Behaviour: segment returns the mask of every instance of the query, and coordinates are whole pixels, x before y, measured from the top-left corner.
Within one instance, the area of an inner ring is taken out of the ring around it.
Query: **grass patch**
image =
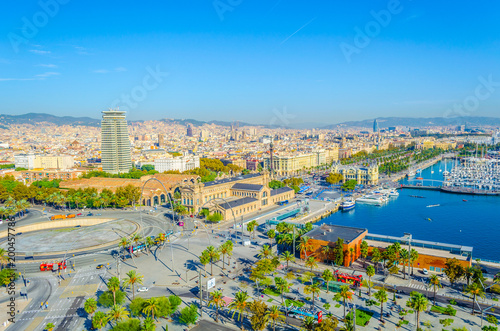
[[[377,305],[375,306],[380,306],[380,303],[377,301],[370,299],[366,301],[366,305],[368,306]]]
[[[499,301],[499,299],[495,297],[491,299],[494,301]]]
[[[272,288],[267,288],[263,290],[262,293],[267,295],[276,296],[281,296],[280,291],[279,293],[276,289]]]
[[[285,305],[288,307],[292,304],[296,307],[300,308],[304,306],[305,304],[304,302],[296,301],[297,300],[286,299],[285,301]]]
[[[275,299],[271,299],[271,298],[266,301],[270,303],[273,302],[274,300]]]
[[[455,316],[456,314],[456,310],[449,305],[447,307],[435,306],[436,305],[432,306],[431,311],[434,312],[442,314],[451,316]]]
[[[337,304],[336,303],[335,308],[337,308],[341,307],[341,304]]]
[[[361,326],[366,326],[373,315],[373,313],[368,311],[365,311],[360,309],[356,309],[356,325]],[[348,320],[352,319],[353,314],[351,311],[346,317]]]
[[[458,305],[457,304],[456,300],[452,299],[448,302],[450,302],[450,304],[454,305]]]

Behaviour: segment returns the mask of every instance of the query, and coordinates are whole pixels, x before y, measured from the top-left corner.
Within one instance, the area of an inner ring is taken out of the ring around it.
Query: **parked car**
[[[105,266],[102,264],[98,264],[96,267],[96,269],[101,269]]]
[[[137,292],[147,292],[149,289],[146,287],[141,287],[137,289]]]
[[[87,216],[93,216],[93,213],[88,213]]]
[[[83,214],[81,213],[79,213],[75,216],[83,216]]]
[[[429,274],[427,269],[425,267],[423,270],[422,268],[422,272],[424,275],[428,275]]]

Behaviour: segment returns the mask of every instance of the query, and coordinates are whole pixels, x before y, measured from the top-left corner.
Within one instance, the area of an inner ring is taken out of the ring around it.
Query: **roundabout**
[[[32,260],[44,259],[52,257],[59,257],[69,255],[79,255],[112,247],[117,247],[122,237],[130,238],[142,228],[137,222],[126,219],[116,219],[108,218],[102,219],[82,218],[68,220],[44,222],[18,227],[15,239],[15,250],[17,256]],[[4,230],[0,235],[0,247],[5,249],[8,246],[7,235]]]

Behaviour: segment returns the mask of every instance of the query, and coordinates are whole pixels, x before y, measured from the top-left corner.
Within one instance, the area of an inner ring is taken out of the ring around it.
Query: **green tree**
[[[311,331],[314,330],[314,329],[316,322],[314,317],[308,316],[302,321],[302,326],[303,330]]]
[[[229,305],[230,311],[234,311],[233,312],[232,318],[234,318],[235,313],[238,312],[238,318],[237,320],[241,323],[240,328],[243,329],[243,325],[242,320],[243,313],[247,311],[249,304],[247,300],[251,297],[247,294],[247,292],[240,291],[235,294],[235,298]]]
[[[156,325],[154,320],[151,318],[149,317],[145,319],[142,326],[142,331],[153,331],[156,329]]]
[[[276,231],[273,229],[271,229],[267,231],[267,235],[269,239],[270,245],[272,248],[272,241],[276,236]]]
[[[125,288],[132,286],[132,294],[133,300],[135,297],[135,285],[138,284],[143,284],[143,276],[138,273],[134,270],[130,270],[126,275],[128,277],[124,279],[123,284]]]
[[[315,258],[311,256],[310,258],[309,256],[305,262],[305,266],[310,268],[311,272],[313,271],[313,268],[317,268],[318,266],[318,265]]]
[[[211,270],[211,275],[213,275],[213,266],[214,262],[220,259],[220,254],[219,250],[215,249],[215,247],[211,245],[209,246],[208,246],[206,250],[205,249],[206,255],[210,258]]]
[[[436,295],[437,289],[442,287],[441,283],[437,275],[431,275],[431,277],[429,279],[429,287],[432,287],[433,289],[434,294],[433,303],[435,306],[436,302]]]
[[[215,320],[218,324],[219,310],[219,309],[225,305],[222,294],[220,291],[215,291],[209,294],[211,294],[211,299],[208,303],[208,306],[214,306],[216,311],[216,316]]]
[[[348,300],[352,300],[353,293],[350,289],[348,285],[344,285],[340,286],[340,291],[339,293],[341,298],[342,298],[344,309],[344,320],[346,316],[346,301]]]
[[[406,302],[407,307],[412,308],[414,311],[416,315],[416,322],[417,328],[419,328],[420,322],[420,313],[428,308],[429,303],[426,297],[422,294],[414,291],[410,293],[410,299]]]
[[[306,236],[301,236],[299,240],[298,246],[301,256],[304,255],[304,258],[307,259],[307,252],[311,250],[312,248],[312,246],[309,241],[310,238]]]
[[[233,244],[232,241],[226,241],[224,244],[219,247],[219,250],[222,255],[223,259],[223,268],[221,269],[225,270],[225,256],[227,255],[228,257],[232,255],[233,248]]]
[[[54,329],[55,325],[53,323],[49,323],[45,326],[44,330],[51,331]]]
[[[454,259],[447,259],[445,263],[446,268],[445,268],[444,272],[447,276],[449,280],[452,285],[464,276],[465,270],[464,268],[456,258],[452,258]]]
[[[107,315],[109,321],[113,321],[118,322],[129,317],[129,312],[122,306],[117,305],[113,305]]]
[[[140,316],[145,305],[146,300],[143,298],[139,297],[132,300],[129,306],[130,311],[133,316]]]
[[[118,278],[116,277],[111,277],[108,281],[107,285],[108,289],[113,295],[113,305],[116,305],[116,292],[119,291],[120,287],[120,283]]]
[[[247,224],[247,231],[250,233],[252,233],[252,236],[255,240],[255,231],[258,225],[258,222],[255,220],[253,220]]]
[[[151,315],[153,320],[155,319],[155,315],[157,315],[160,310],[160,304],[158,298],[153,297],[153,298],[148,299],[144,304],[143,311],[143,313],[147,316]]]
[[[295,257],[292,253],[288,251],[284,251],[281,255],[280,258],[282,261],[286,261],[286,265],[288,271],[289,268],[289,262],[293,262],[295,261]]]
[[[94,298],[90,298],[86,300],[84,304],[84,309],[87,314],[92,318],[92,316],[95,312],[97,308],[97,303],[95,299]]]
[[[288,289],[290,285],[286,280],[280,277],[275,277],[274,279],[275,283],[275,287],[279,292],[281,297],[282,303],[282,304],[284,303],[283,294],[284,292],[288,292]]]
[[[473,297],[472,310],[472,314],[473,316],[475,312],[475,308],[476,298],[477,296],[485,298],[484,297],[484,292],[482,286],[477,283],[472,283],[471,285],[467,286],[466,291],[466,293],[471,294]]]
[[[368,265],[366,269],[366,273],[369,279],[368,287],[369,289],[369,295],[371,298],[371,277],[375,275],[375,268],[373,266],[369,265]]]
[[[253,299],[255,300],[249,305],[249,311],[250,311],[252,315],[250,318],[251,325],[253,330],[258,331],[262,331],[267,325],[267,323],[268,319],[266,315],[267,311],[267,305],[261,300],[257,300]]]
[[[98,311],[97,311],[92,318],[92,327],[99,330],[104,327],[107,323],[108,321],[108,317],[104,312]]]
[[[287,319],[286,318],[282,312],[281,312],[277,306],[271,306],[269,310],[267,312],[265,316],[268,318],[266,319],[272,323],[273,331],[275,331],[275,329],[276,323],[283,322]]]
[[[380,320],[383,321],[383,304],[388,301],[388,298],[387,291],[383,288],[378,291],[374,293],[374,297],[380,302],[381,309],[380,314]]]
[[[193,304],[191,304],[191,305],[182,309],[180,313],[179,320],[182,323],[188,326],[189,326],[196,323],[198,319],[198,315],[197,306]]]
[[[320,284],[317,282],[313,282],[313,283],[304,287],[304,293],[306,294],[310,294],[312,295],[312,299],[311,308],[313,308],[316,295],[319,295],[320,291]]]
[[[334,250],[335,252],[335,265],[336,265],[340,266],[344,264],[344,256],[343,245],[344,241],[342,238],[338,238],[337,242],[336,242]]]
[[[334,276],[331,270],[327,269],[322,273],[322,279],[325,281],[326,285],[326,293],[329,293],[329,285],[330,281],[333,281],[334,277]]]

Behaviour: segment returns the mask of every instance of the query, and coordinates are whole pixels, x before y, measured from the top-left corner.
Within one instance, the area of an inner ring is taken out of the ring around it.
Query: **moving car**
[[[141,287],[137,289],[137,292],[147,292],[149,289],[146,287]]]
[[[97,265],[96,269],[101,269],[105,266],[102,264],[98,264],[100,265]]]

